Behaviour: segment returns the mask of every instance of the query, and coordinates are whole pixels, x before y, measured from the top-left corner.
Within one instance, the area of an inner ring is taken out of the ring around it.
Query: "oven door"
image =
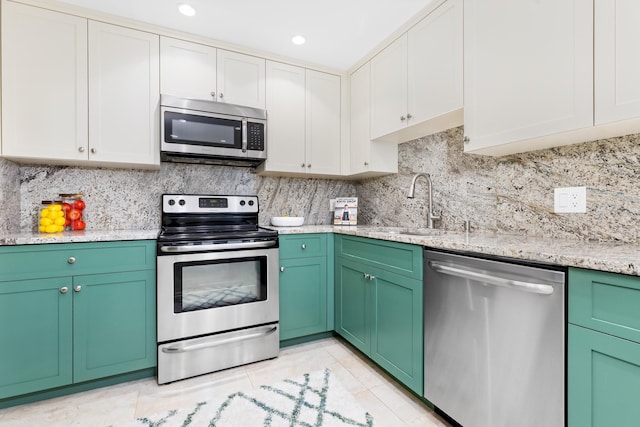
[[[221,148],[236,151],[242,150],[243,128],[243,120],[238,117],[228,116],[223,114],[198,112],[169,107],[162,107],[161,111],[163,124],[162,129],[162,151],[180,151],[179,147],[184,145],[209,149]]]
[[[157,307],[158,329],[158,342],[163,342],[216,333],[279,321],[278,248],[269,248],[157,256],[158,296]]]

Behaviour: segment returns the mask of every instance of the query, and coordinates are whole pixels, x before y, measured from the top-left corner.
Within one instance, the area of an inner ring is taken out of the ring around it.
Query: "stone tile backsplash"
[[[435,211],[442,214],[442,220],[435,225],[440,228],[462,230],[464,220],[471,220],[472,230],[578,239],[629,242],[638,242],[640,211],[640,134],[497,158],[463,154],[463,128],[457,128],[399,145],[399,174],[360,181],[266,177],[257,176],[252,169],[202,165],[163,163],[160,170],[150,171],[19,165],[0,158],[0,234],[35,229],[35,213],[41,201],[55,197],[58,193],[79,192],[84,194],[87,205],[86,214],[89,230],[114,230],[157,229],[160,221],[159,202],[162,193],[257,194],[261,205],[260,224],[267,225],[271,216],[305,216],[305,224],[328,224],[332,221],[327,200],[342,196],[359,196],[359,224],[425,227],[426,181],[418,180],[415,199],[406,199],[406,193],[414,173],[427,172],[432,176]],[[553,188],[567,186],[587,186],[587,214],[553,214]]]
[[[472,230],[523,234],[563,238],[629,242],[637,242],[640,228],[640,134],[633,135],[496,158],[463,153],[463,131],[461,127],[399,145],[399,174],[364,181],[357,184],[360,207],[360,218],[364,223],[394,226],[416,225],[426,227],[426,181],[420,179],[416,186],[415,199],[406,199],[406,192],[415,173],[424,172],[431,174],[433,185],[433,197],[436,213],[442,213],[442,221],[435,226],[449,229],[462,230],[464,220],[471,220]],[[587,214],[557,214],[553,212],[553,188],[587,186]]]
[[[164,193],[225,194],[257,194],[260,201],[260,224],[267,225],[271,216],[293,215],[305,217],[305,223],[329,224],[332,219],[327,205],[329,199],[344,195],[355,195],[354,184],[340,181],[313,179],[300,179],[257,176],[252,169],[217,166],[170,163],[162,163],[161,169],[153,171],[135,170],[79,168],[73,167],[16,165],[0,158],[0,181],[4,194],[3,200],[13,196],[12,207],[3,202],[0,206],[0,217],[5,219],[0,225],[0,232],[31,231],[36,228],[36,213],[42,200],[52,199],[60,193],[78,192],[84,194],[87,205],[85,212],[88,230],[145,230],[160,228],[160,197]],[[15,220],[11,227],[6,227],[8,220]]]

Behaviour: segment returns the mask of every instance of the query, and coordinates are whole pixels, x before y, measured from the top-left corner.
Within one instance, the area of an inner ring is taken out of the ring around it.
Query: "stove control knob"
[[[175,201],[174,199],[170,199],[169,201],[168,199],[168,204],[171,206],[175,205]]]
[[[178,202],[180,206],[184,206],[186,204],[185,200],[181,199],[180,198],[179,202]]]
[[[246,202],[243,200],[240,201],[240,206],[244,206]]]

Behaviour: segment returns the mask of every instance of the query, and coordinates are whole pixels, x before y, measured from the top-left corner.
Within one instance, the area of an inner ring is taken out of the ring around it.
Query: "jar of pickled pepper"
[[[62,232],[65,228],[66,219],[64,211],[62,207],[62,201],[58,200],[48,201],[42,201],[39,214],[39,221],[38,228],[40,232],[47,233],[53,233]]]
[[[86,204],[83,199],[83,194],[73,193],[63,193],[58,195],[62,200],[62,208],[66,215],[66,220],[65,222],[66,230],[72,230],[74,231],[85,230],[86,226],[86,220],[84,216],[84,211],[86,207]]]

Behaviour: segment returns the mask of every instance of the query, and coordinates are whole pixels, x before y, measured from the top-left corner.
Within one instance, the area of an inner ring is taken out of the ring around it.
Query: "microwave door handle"
[[[243,153],[247,152],[247,147],[248,135],[247,137],[248,132],[247,119],[243,117],[242,122],[242,151]]]

